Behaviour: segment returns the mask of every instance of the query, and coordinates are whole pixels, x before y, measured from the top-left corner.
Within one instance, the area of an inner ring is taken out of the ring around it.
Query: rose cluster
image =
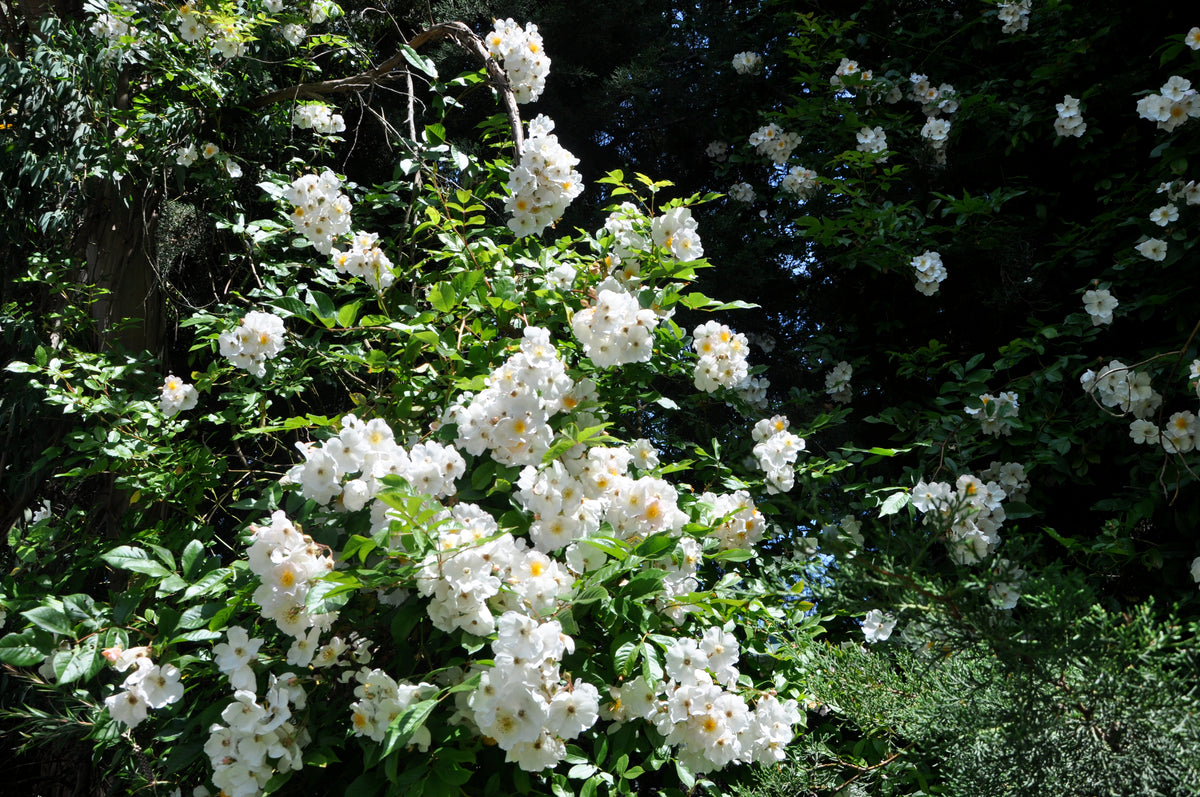
[[[292,119],[293,125],[302,129],[311,129],[320,134],[330,135],[345,131],[346,127],[343,117],[339,114],[332,113],[330,107],[321,103],[307,103],[296,107]]]
[[[342,418],[340,434],[320,444],[296,443],[306,460],[290,469],[286,477],[287,482],[299,485],[305,496],[320,504],[329,504],[339,497],[339,507],[351,511],[362,509],[377,496],[384,486],[382,479],[390,475],[402,477],[421,493],[436,496],[452,495],[455,491],[455,482],[465,471],[465,462],[454,448],[434,442],[420,442],[407,449],[396,442],[393,431],[382,418],[363,422],[351,413]],[[373,510],[381,517],[386,508],[377,504]]]
[[[327,255],[331,253],[335,238],[349,233],[351,226],[351,203],[344,193],[340,193],[341,181],[332,171],[326,170],[319,175],[313,174],[305,175],[295,180],[283,194],[283,198],[292,204],[290,218],[295,230],[309,240],[318,251]]]
[[[795,166],[790,168],[781,183],[782,190],[793,194],[800,200],[806,199],[818,185],[818,176],[816,172],[802,166]]]
[[[1098,373],[1089,369],[1081,377],[1081,384],[1085,391],[1095,396],[1104,406],[1119,409],[1124,413],[1130,413],[1137,419],[1147,419],[1154,414],[1163,402],[1163,396],[1152,389],[1149,373],[1135,371],[1115,359],[1105,367],[1101,368]]]
[[[517,102],[522,104],[534,101],[543,93],[551,62],[544,52],[542,39],[536,25],[528,22],[523,30],[513,19],[496,20],[494,29],[485,39],[490,54],[501,62],[513,90]]]
[[[961,564],[971,564],[981,561],[991,554],[1000,543],[999,530],[1005,519],[1005,513],[1001,503],[1009,494],[998,481],[987,481],[965,473],[953,485],[943,482],[927,483],[923,481],[914,486],[912,493],[912,505],[924,515],[924,523],[944,532],[947,547],[952,559]]]
[[[512,215],[507,224],[520,237],[539,233],[557,221],[573,199],[582,192],[582,177],[575,169],[579,160],[560,145],[556,136],[552,134],[554,122],[544,115],[539,115],[529,122],[529,137],[525,142],[520,161],[511,171],[506,185],[509,195],[505,202],[505,210]]]
[[[1055,105],[1058,115],[1054,123],[1054,128],[1058,136],[1063,137],[1069,136],[1074,137],[1080,137],[1086,132],[1087,126],[1082,117],[1079,106],[1079,100],[1069,95],[1065,95],[1062,102]]]
[[[805,440],[788,431],[789,419],[783,415],[761,420],[753,428],[752,437],[756,444],[752,450],[761,470],[765,471],[768,493],[789,492],[794,485],[794,465],[800,452],[805,449]]]
[[[771,159],[774,163],[782,165],[786,162],[800,142],[799,134],[785,132],[773,122],[759,129],[749,137],[749,144],[755,147],[758,153],[763,156]]]
[[[1002,32],[1008,33],[1022,32],[1028,30],[1028,21],[1031,10],[1031,0],[1015,0],[1011,2],[1002,2],[998,4],[998,19],[1003,23]]]
[[[713,528],[712,535],[720,541],[719,548],[723,550],[737,549],[753,551],[754,547],[763,537],[767,528],[766,520],[746,491],[740,490],[730,494],[723,495],[707,492],[700,497],[701,503],[712,504],[713,514],[719,521]]]
[[[825,376],[825,391],[835,401],[842,403],[849,403],[852,396],[850,382],[853,372],[852,366],[847,362],[841,361]]]
[[[451,405],[443,421],[458,425],[455,445],[476,457],[488,450],[496,461],[506,464],[525,465],[538,464],[552,442],[554,433],[548,422],[551,417],[561,411],[575,406],[595,389],[591,382],[576,383],[566,374],[565,367],[549,337],[548,329],[525,327],[520,350],[486,377],[486,388],[477,394],[464,393]]]
[[[941,282],[947,278],[948,273],[938,252],[926,250],[922,255],[913,257],[910,263],[916,273],[915,288],[924,295],[931,296],[939,290]]]
[[[773,694],[762,694],[752,710],[742,696],[730,690],[737,686],[740,651],[736,637],[726,629],[709,627],[700,639],[676,638],[666,649],[662,680],[648,680],[645,673],[608,690],[612,699],[602,707],[602,715],[618,723],[640,720],[653,724],[667,744],[678,747],[679,760],[694,772],[705,773],[736,763],[774,764],[784,759],[786,747],[794,735],[792,726],[802,719],[795,700],[779,701]]]
[[[149,647],[140,646],[123,650],[119,648],[106,649],[103,654],[118,672],[126,672],[132,666],[135,670],[123,680],[121,687],[122,691],[105,698],[105,705],[113,719],[131,728],[135,727],[147,717],[148,709],[157,709],[176,702],[182,698],[184,690],[180,680],[181,674],[178,668],[170,664],[158,665],[151,660]]]
[[[185,382],[173,375],[168,375],[161,389],[159,404],[160,410],[164,416],[169,418],[182,411],[190,410],[195,407],[198,401],[198,393],[194,386]]]
[[[711,393],[721,387],[736,388],[749,379],[747,359],[749,348],[746,336],[714,321],[709,321],[694,329],[692,346],[699,357],[694,373],[695,386],[700,390]]]
[[[996,437],[1010,435],[1019,410],[1019,404],[1018,395],[1014,392],[1002,392],[998,397],[990,394],[979,395],[980,407],[965,409],[966,414],[976,418],[980,421],[982,432]]]
[[[303,725],[292,724],[293,710],[305,709],[307,696],[296,673],[288,672],[278,676],[271,673],[263,699],[259,700],[253,675],[243,689],[234,685],[233,698],[221,712],[221,722],[210,726],[208,739],[203,747],[213,769],[212,783],[228,797],[257,797],[275,773],[300,770],[303,766],[303,749],[312,739]],[[244,629],[236,626],[229,629],[226,642],[214,646],[214,662],[224,671],[248,670],[264,640],[250,638]]]
[[[1167,131],[1172,131],[1190,119],[1200,116],[1200,96],[1188,80],[1179,76],[1171,76],[1161,88],[1161,94],[1149,94],[1137,102],[1137,111],[1141,117],[1158,123],[1158,128]]]
[[[875,127],[865,126],[857,134],[857,150],[869,154],[881,154],[886,152],[888,147],[886,133],[880,125]],[[887,160],[886,155],[877,159],[881,163]]]
[[[745,51],[735,55],[732,60],[732,65],[736,73],[744,75],[749,74],[754,74],[760,72],[762,68],[762,57],[759,53],[751,51]]]
[[[860,69],[858,62],[848,58],[843,57],[830,80],[830,84],[837,89],[843,89],[847,87],[846,77],[855,76],[858,82],[866,82],[872,80],[873,74],[871,70],[864,70]]]
[[[282,318],[274,314],[257,311],[249,311],[238,323],[234,329],[221,334],[218,340],[220,353],[236,367],[246,370],[260,378],[265,376],[267,360],[275,357],[282,351],[285,332]]]
[[[340,272],[352,274],[361,278],[379,292],[384,291],[394,283],[395,277],[391,261],[378,244],[378,234],[359,231],[352,236],[349,249],[332,248],[330,253],[334,267]]]
[[[594,364],[601,368],[649,360],[652,354],[654,335],[659,319],[654,311],[640,306],[637,296],[628,292],[614,279],[610,278],[598,286],[595,304],[574,314],[572,321],[572,328],[584,351]]]
[[[492,644],[494,666],[481,669],[479,686],[467,698],[468,717],[481,733],[506,751],[506,759],[529,771],[538,771],[552,767],[567,757],[566,743],[594,725],[599,718],[599,689],[579,679],[572,682],[564,679],[560,667],[563,657],[575,650],[574,640],[563,632],[559,621],[543,621],[515,612],[505,612],[497,621],[497,638]]]

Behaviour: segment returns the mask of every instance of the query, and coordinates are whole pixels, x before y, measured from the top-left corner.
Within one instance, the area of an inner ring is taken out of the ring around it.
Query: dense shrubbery
[[[2,476],[12,504],[0,591],[5,722],[35,750],[83,738],[112,788],[165,793],[654,793],[741,789],[749,793],[1160,793],[1200,790],[1194,673],[1198,358],[1190,226],[1196,212],[1197,33],[1119,24],[1064,3],[864,4],[850,13],[798,14],[777,6],[664,17],[671,68],[692,70],[682,100],[665,84],[623,105],[626,121],[691,103],[695,139],[655,153],[641,132],[614,144],[633,160],[683,164],[680,175],[594,174],[570,152],[579,121],[555,124],[551,37],[515,21],[429,26],[392,52],[375,52],[369,14],[271,1],[249,6],[115,4],[73,27],[47,15],[3,66],[16,103],[1,165],[20,190],[8,193],[5,337],[13,351],[2,400],[11,433]],[[1158,47],[1161,65],[1114,73],[1112,52]],[[442,73],[460,57],[434,42],[452,43],[474,63],[460,77]],[[712,118],[698,113],[697,84],[716,102]]]

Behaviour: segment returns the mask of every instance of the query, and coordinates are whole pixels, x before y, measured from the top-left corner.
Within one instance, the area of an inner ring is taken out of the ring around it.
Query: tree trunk
[[[107,292],[98,297],[91,308],[101,348],[119,344],[132,351],[148,350],[159,355],[163,336],[163,301],[151,252],[158,215],[159,194],[152,189],[124,198],[119,184],[108,181],[97,186],[95,195],[85,212],[76,239],[76,249],[86,259],[86,282]]]

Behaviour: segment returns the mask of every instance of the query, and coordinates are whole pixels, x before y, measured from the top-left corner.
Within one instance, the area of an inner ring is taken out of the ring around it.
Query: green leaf
[[[679,777],[680,782],[686,790],[690,791],[694,788],[696,783],[694,774],[683,764],[676,759],[674,762],[677,776]]]
[[[879,514],[881,517],[898,513],[903,508],[911,502],[911,494],[903,491],[892,493],[884,502],[880,508]]]
[[[742,576],[735,571],[731,572],[726,572],[721,578],[713,587],[714,591],[726,590],[735,586],[742,581]]]
[[[264,181],[256,184],[256,188],[257,186],[270,196],[277,199],[282,198],[285,191],[284,187],[268,181]]]
[[[451,686],[444,690],[442,697],[458,692],[467,691],[472,691],[478,688],[481,678],[482,673],[478,672],[465,680]]]
[[[741,300],[728,301],[730,302],[719,303],[711,309],[717,311],[721,311],[735,309],[756,309],[760,307],[758,304],[748,302]]]
[[[41,634],[35,629],[30,628],[18,633],[10,633],[0,639],[0,661],[15,666],[27,667],[40,664],[45,658],[53,644],[52,639],[48,636]]]
[[[62,597],[62,606],[69,619],[75,622],[94,620],[97,615],[94,598],[85,594],[75,594]]]
[[[205,629],[196,629],[178,634],[172,637],[169,644],[174,644],[185,641],[198,642],[205,642],[219,639],[224,636],[224,632]]]
[[[175,570],[175,559],[173,553],[168,549],[162,546],[151,543],[147,543],[148,546],[161,562],[170,570]]]
[[[150,554],[143,549],[131,546],[121,546],[101,555],[101,559],[112,566],[117,568],[145,574],[153,577],[162,578],[169,575],[170,571],[158,561],[151,559]]]
[[[251,591],[249,586],[241,591],[235,598],[224,604],[216,604],[220,607],[208,622],[207,628],[213,631],[222,630],[227,626],[229,621],[238,610],[246,596]]]
[[[590,764],[578,764],[571,767],[566,776],[571,779],[585,779],[590,777],[597,771],[596,767]]]
[[[314,290],[309,290],[306,299],[307,304],[315,310],[317,318],[327,327],[332,327],[337,313],[335,306],[331,298],[326,294],[320,291]]]
[[[361,562],[365,562],[367,557],[377,546],[376,542],[373,539],[359,535],[352,535],[347,542],[344,547],[341,554],[340,561],[349,561],[357,555]]]
[[[171,572],[161,580],[156,591],[156,596],[161,597],[172,594],[187,587],[188,583],[181,577]]]
[[[378,771],[372,770],[360,775],[345,788],[345,797],[378,797],[382,792],[384,784],[382,776]]]
[[[62,611],[53,607],[44,605],[20,613],[27,619],[36,626],[50,632],[66,636],[73,636],[73,625]]]
[[[349,601],[350,595],[361,587],[361,583],[353,576],[338,573],[327,576],[316,582],[310,589],[305,599],[305,609],[311,613],[322,614],[339,610]]]
[[[545,453],[542,458],[542,465],[548,464],[556,460],[576,445],[576,441],[569,437],[560,437],[555,441]]]
[[[739,548],[735,548],[717,552],[709,558],[715,561],[719,561],[740,562],[747,561],[755,557],[755,553],[751,550]]]
[[[277,791],[291,779],[295,773],[294,769],[286,772],[276,772],[265,785],[262,792],[265,797]]]
[[[642,658],[642,671],[645,678],[648,683],[655,683],[663,680],[663,669],[653,644],[647,641],[642,644],[643,655]]]
[[[440,312],[447,313],[451,311],[457,303],[458,297],[451,283],[447,282],[439,282],[430,289],[429,294],[429,300],[435,309]]]
[[[613,655],[614,665],[619,675],[626,676],[631,675],[641,652],[641,647],[638,640],[634,638],[624,642],[617,647]]]
[[[77,680],[85,680],[92,677],[103,668],[105,661],[99,650],[97,637],[91,636],[69,650],[54,654],[53,663],[57,680],[59,684],[71,683]]]
[[[1073,538],[1061,534],[1051,527],[1043,527],[1043,530],[1052,538],[1057,541],[1069,550],[1080,550],[1084,547],[1080,542]]]
[[[212,602],[204,604],[191,606],[184,610],[178,621],[178,627],[186,629],[194,629],[199,628],[218,616],[225,606],[223,603]]]
[[[348,328],[353,326],[361,306],[361,301],[353,301],[341,307],[337,312],[337,322],[340,327],[344,328]]]
[[[413,48],[406,44],[401,44],[400,47],[401,52],[408,63],[431,78],[436,79],[438,74],[435,64],[431,59],[422,56],[416,52]]]
[[[438,779],[452,786],[462,786],[470,780],[473,768],[464,767],[460,762],[452,760],[449,756],[439,755],[434,763],[433,772]]]
[[[660,556],[676,547],[677,539],[668,532],[663,532],[651,536],[636,546],[633,552],[636,556],[652,559]]]
[[[426,720],[438,704],[437,699],[428,699],[412,705],[390,723],[383,741],[382,756],[386,757],[409,741],[412,736]]]
[[[231,577],[234,572],[229,568],[220,568],[205,575],[186,589],[183,596],[185,600],[197,597],[205,596],[216,591],[216,587]]]
[[[601,585],[593,584],[576,595],[570,602],[574,605],[585,605],[599,601],[609,597],[609,593]]]
[[[588,545],[609,555],[620,561],[624,561],[629,555],[627,544],[621,541],[606,538],[596,537],[583,538],[582,543]]]
[[[495,462],[489,459],[477,464],[471,474],[470,481],[472,488],[479,491],[483,491],[491,484],[496,472],[496,466]]]
[[[284,318],[294,316],[307,320],[311,320],[312,316],[305,304],[295,297],[289,296],[282,296],[269,299],[267,303],[271,306],[281,311]]]
[[[189,579],[193,577],[204,553],[204,545],[197,540],[192,540],[185,547],[180,558],[182,573],[184,577]]]
[[[1018,502],[1005,502],[1004,507],[1006,518],[1012,520],[1031,517],[1039,513],[1038,511],[1026,503]]]

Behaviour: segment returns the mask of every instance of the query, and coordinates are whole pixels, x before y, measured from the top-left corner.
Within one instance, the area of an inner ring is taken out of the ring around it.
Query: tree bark
[[[109,179],[92,185],[92,197],[83,214],[73,249],[86,261],[86,282],[101,290],[91,309],[101,349],[119,344],[132,351],[146,350],[159,355],[164,333],[163,325],[164,315],[163,300],[151,250],[159,212],[160,192],[150,185],[138,186]],[[131,108],[130,75],[125,71],[120,77],[113,105],[118,111]]]
[[[107,181],[97,185],[92,200],[86,209],[76,237],[76,249],[86,261],[86,282],[102,290],[91,309],[101,348],[119,344],[132,351],[146,350],[158,354],[164,335],[164,316],[163,299],[150,249],[153,243],[160,198],[157,191],[133,192],[132,196],[123,196],[120,184]]]

